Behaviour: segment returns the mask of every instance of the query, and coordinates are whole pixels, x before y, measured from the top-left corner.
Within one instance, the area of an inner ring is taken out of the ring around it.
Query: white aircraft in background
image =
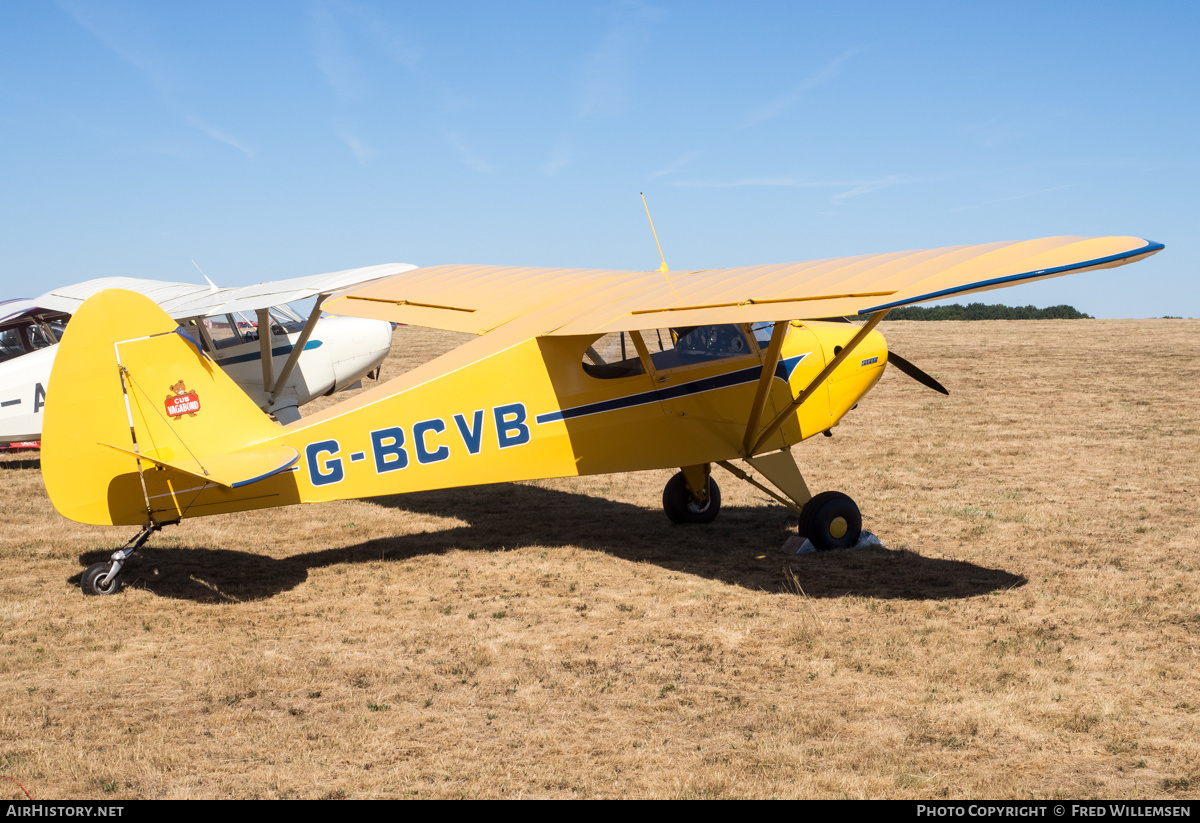
[[[388,264],[242,287],[224,288],[128,278],[104,278],[55,289],[35,299],[0,301],[0,444],[40,440],[49,375],[60,340],[73,312],[92,294],[111,288],[128,289],[148,296],[180,323],[180,328],[263,409],[285,425],[299,419],[298,407],[318,397],[356,385],[364,376],[378,376],[378,368],[391,347],[391,324],[385,321],[322,315],[321,304],[333,292],[414,269],[410,264]],[[287,304],[317,298],[306,319]],[[70,391],[70,386],[53,388],[57,391]]]

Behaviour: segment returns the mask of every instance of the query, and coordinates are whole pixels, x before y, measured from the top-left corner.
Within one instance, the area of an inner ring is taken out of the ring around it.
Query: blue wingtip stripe
[[[1139,248],[1100,258],[1062,266],[1005,276],[941,290],[860,310],[858,315],[865,315],[884,310],[940,298],[984,287],[1054,275],[1142,256],[1157,252],[1165,248],[1164,244],[1146,240],[1146,245]]]

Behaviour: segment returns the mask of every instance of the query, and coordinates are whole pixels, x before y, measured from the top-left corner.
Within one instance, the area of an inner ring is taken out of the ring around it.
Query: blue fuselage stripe
[[[218,361],[220,365],[224,366],[261,359],[261,351],[254,351],[254,352],[225,358],[221,358],[218,352]],[[290,345],[276,347],[271,350],[272,357],[277,357],[287,355],[292,351],[294,347]],[[316,340],[309,340],[304,347],[304,352],[322,346],[322,341]]]
[[[661,389],[654,390],[542,414],[535,416],[536,423],[541,424],[570,419],[653,403],[757,381],[762,374],[762,364],[751,367]],[[787,381],[798,363],[809,354],[805,354],[781,360],[775,369],[775,378]]]

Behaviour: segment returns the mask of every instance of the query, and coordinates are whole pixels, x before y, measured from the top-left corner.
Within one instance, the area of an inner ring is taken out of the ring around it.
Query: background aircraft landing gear
[[[681,524],[698,523],[702,524],[712,522],[716,517],[720,507],[720,493],[717,483],[710,477],[706,478],[707,500],[701,502],[694,497],[688,486],[685,475],[682,471],[675,474],[666,484],[663,494],[663,507],[667,515],[672,522]]]
[[[116,594],[124,586],[120,576],[123,565],[130,556],[147,541],[152,534],[161,528],[161,524],[152,523],[144,528],[120,550],[114,552],[109,561],[93,564],[85,570],[80,583],[84,596],[104,596]]]
[[[802,509],[799,522],[799,533],[801,537],[807,537],[817,551],[827,551],[832,549],[847,548],[857,545],[861,532],[861,515],[856,503],[848,496],[838,491],[825,491],[811,498]]]

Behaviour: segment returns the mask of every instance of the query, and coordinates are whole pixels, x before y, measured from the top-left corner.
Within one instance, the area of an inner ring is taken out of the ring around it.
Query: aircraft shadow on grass
[[[718,521],[704,526],[676,526],[660,510],[525,484],[500,485],[451,489],[372,499],[377,506],[465,520],[471,525],[391,537],[279,559],[234,549],[155,547],[154,540],[136,554],[127,568],[126,584],[169,598],[209,602],[231,602],[268,598],[303,583],[312,569],[339,564],[404,560],[459,550],[499,552],[523,548],[570,546],[775,594],[795,590],[784,570],[789,567],[809,597],[865,596],[888,599],[935,600],[964,598],[1023,585],[1027,578],[962,561],[924,557],[914,552],[875,547],[798,555],[785,555],[779,547],[795,526],[793,513],[783,507],[724,507]],[[104,560],[110,552],[94,551],[80,556],[82,567]],[[77,585],[80,574],[68,581]]]

